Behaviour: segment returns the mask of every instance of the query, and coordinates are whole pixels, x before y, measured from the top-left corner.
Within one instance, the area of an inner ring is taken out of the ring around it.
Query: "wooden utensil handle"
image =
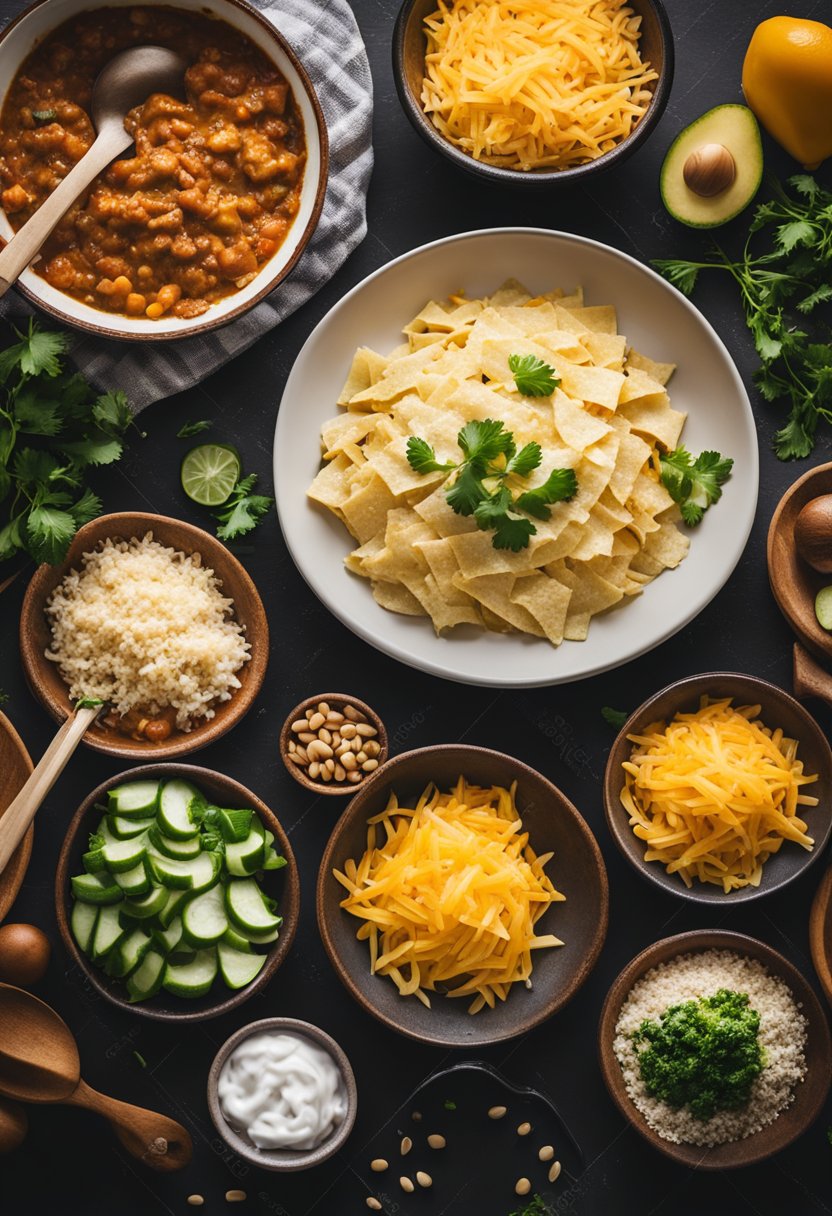
[[[162,1172],[170,1172],[183,1168],[190,1161],[192,1154],[192,1140],[186,1129],[176,1121],[164,1115],[117,1100],[93,1090],[82,1079],[71,1095],[65,1099],[65,1103],[90,1109],[103,1116],[111,1123],[120,1141],[129,1153],[153,1169]]]
[[[801,644],[796,642],[793,648],[793,692],[798,699],[817,697],[832,708],[832,677],[812,656]]]
[[[100,706],[93,708],[82,707],[73,713],[61,727],[24,785],[0,819],[0,872],[1,874],[27,830],[37,811],[73,753],[84,734],[101,710]]]

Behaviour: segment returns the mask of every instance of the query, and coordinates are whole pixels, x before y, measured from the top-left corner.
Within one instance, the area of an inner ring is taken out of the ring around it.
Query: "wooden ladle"
[[[59,1015],[49,1006],[24,990],[0,983],[0,1095],[28,1103],[62,1103],[94,1110],[110,1121],[118,1138],[129,1153],[157,1171],[175,1171],[185,1166],[192,1156],[192,1141],[185,1128],[166,1116],[110,1098],[90,1088],[80,1077],[80,1059],[74,1036]]]

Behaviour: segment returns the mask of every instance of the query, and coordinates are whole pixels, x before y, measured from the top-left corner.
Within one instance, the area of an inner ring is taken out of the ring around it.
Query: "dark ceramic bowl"
[[[674,70],[674,47],[670,23],[661,0],[628,0],[629,6],[642,18],[641,53],[659,74],[653,85],[653,98],[644,116],[629,136],[608,152],[594,160],[569,169],[524,171],[504,168],[478,161],[454,145],[439,132],[422,107],[421,96],[426,48],[423,26],[424,18],[437,9],[436,0],[405,0],[400,10],[393,35],[393,73],[399,97],[406,115],[417,132],[427,143],[457,166],[486,181],[542,188],[553,185],[582,184],[625,160],[643,144],[657,125],[669,98]]]
[[[615,843],[640,876],[673,895],[694,902],[726,907],[762,898],[793,881],[821,858],[832,831],[832,818],[828,810],[832,787],[832,752],[823,732],[808,712],[787,692],[757,677],[736,673],[715,672],[688,677],[673,683],[650,698],[628,718],[609,753],[604,780],[604,800],[607,823]],[[668,720],[677,712],[694,712],[705,693],[713,699],[732,697],[735,705],[761,705],[760,719],[771,729],[781,727],[787,736],[799,741],[798,756],[807,774],[818,773],[818,782],[804,788],[806,793],[820,798],[819,806],[801,808],[816,844],[810,852],[788,841],[765,864],[759,887],[749,886],[727,894],[713,884],[697,883],[689,890],[679,875],[668,875],[661,863],[644,861],[645,844],[635,836],[620,798],[625,776],[622,764],[629,756],[632,746],[628,739],[659,719]]]
[[[333,710],[340,711],[348,704],[363,713],[367,724],[375,728],[377,732],[375,739],[380,748],[377,760],[379,768],[387,761],[389,751],[387,731],[381,718],[372,707],[356,697],[341,693],[321,693],[306,698],[296,706],[286,718],[280,733],[279,746],[281,757],[287,770],[296,782],[311,792],[327,796],[352,797],[361,783],[342,782],[326,782],[309,778],[307,769],[292,762],[289,751],[289,742],[297,739],[292,730],[292,723],[304,717],[309,709],[314,709],[322,702],[328,704]]]
[[[274,1017],[255,1021],[236,1031],[222,1046],[215,1057],[208,1075],[207,1098],[212,1121],[219,1134],[232,1151],[252,1165],[276,1172],[294,1172],[315,1167],[334,1155],[348,1139],[355,1121],[358,1103],[356,1082],[347,1056],[331,1036],[313,1024],[289,1017]],[[288,1033],[306,1038],[329,1053],[340,1071],[347,1097],[347,1111],[344,1120],[332,1135],[316,1148],[308,1150],[277,1149],[271,1150],[258,1148],[243,1131],[237,1131],[227,1121],[222,1111],[218,1093],[218,1079],[223,1066],[233,1050],[252,1035],[266,1032]]]
[[[137,767],[116,775],[99,785],[80,806],[69,825],[59,856],[55,885],[55,897],[58,926],[65,946],[73,960],[99,994],[121,1010],[156,1021],[182,1023],[201,1021],[231,1012],[268,985],[287,956],[296,932],[300,906],[298,869],[287,835],[269,807],[251,791],[233,779],[210,769],[185,764],[159,764]],[[102,802],[110,788],[125,781],[172,777],[191,781],[219,805],[228,808],[251,807],[274,836],[274,847],[287,861],[286,867],[265,873],[262,885],[265,893],[277,901],[277,911],[284,918],[280,934],[267,953],[264,967],[252,982],[235,992],[227,988],[219,975],[206,995],[192,999],[178,997],[163,990],[149,1000],[129,1003],[123,980],[112,979],[80,951],[73,937],[69,922],[72,906],[70,877],[83,871],[82,857],[87,850],[88,835],[96,828],[102,813],[95,805]]]
[[[537,1026],[568,1003],[592,970],[605,939],[608,916],[608,885],[603,859],[592,832],[570,801],[542,775],[514,758],[489,749],[451,743],[403,753],[389,761],[363,784],[336,824],[322,858],[317,887],[318,924],[325,947],[342,983],[363,1008],[389,1027],[418,1040],[448,1047],[473,1048],[515,1037]],[[355,938],[360,922],[340,907],[344,891],[332,874],[333,868],[342,869],[347,859],[360,857],[366,848],[368,818],[382,810],[393,790],[405,806],[433,781],[441,789],[450,789],[461,774],[475,784],[508,786],[517,781],[517,803],[535,853],[555,852],[545,872],[567,899],[549,909],[539,923],[539,932],[555,932],[566,945],[537,952],[530,991],[517,984],[505,1002],[472,1016],[467,1011],[468,1001],[433,994],[431,1010],[414,998],[401,998],[390,978],[370,975],[368,944]]]
[[[712,1170],[728,1169],[759,1163],[789,1145],[809,1127],[821,1112],[832,1082],[832,1041],[825,1013],[807,980],[788,960],[764,943],[740,933],[700,930],[664,939],[651,945],[628,964],[613,983],[603,1007],[599,1027],[598,1049],[601,1071],[612,1099],[625,1119],[658,1151],[689,1168]],[[652,968],[686,954],[703,952],[712,949],[729,950],[758,960],[774,975],[786,983],[808,1023],[805,1053],[807,1069],[803,1082],[796,1087],[794,1100],[774,1121],[746,1138],[710,1148],[665,1140],[650,1127],[627,1093],[621,1068],[613,1049],[616,1025],[624,1001],[635,984]]]

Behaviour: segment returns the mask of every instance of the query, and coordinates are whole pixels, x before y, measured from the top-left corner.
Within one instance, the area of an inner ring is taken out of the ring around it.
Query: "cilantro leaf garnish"
[[[252,474],[238,481],[229,498],[220,509],[213,512],[220,523],[216,533],[219,539],[226,541],[232,540],[253,530],[274,504],[273,498],[251,492],[257,481],[257,474]]]
[[[531,354],[523,356],[513,353],[508,360],[509,368],[513,375],[517,391],[526,396],[539,397],[551,395],[560,382],[553,368],[535,355]]]
[[[536,528],[527,515],[546,520],[551,516],[549,505],[573,497],[577,490],[577,480],[573,469],[554,469],[542,485],[515,495],[511,483],[527,478],[542,462],[542,450],[536,442],[527,443],[518,452],[512,433],[506,430],[503,422],[487,419],[468,421],[459,431],[457,441],[465,459],[459,462],[438,462],[434,448],[422,438],[413,436],[407,440],[406,453],[411,469],[420,474],[442,472],[451,480],[445,491],[446,500],[455,513],[473,517],[479,529],[493,532],[492,543],[495,549],[508,549],[516,552],[526,548]]]
[[[674,451],[660,457],[660,469],[661,481],[679,507],[684,522],[690,526],[698,525],[709,506],[718,501],[722,493],[722,486],[730,476],[734,461],[714,451],[704,451],[695,460],[685,447],[679,447]]]
[[[213,424],[211,420],[199,420],[186,423],[178,430],[176,438],[187,438],[195,436],[211,428]]]
[[[601,715],[606,723],[620,731],[629,717],[629,712],[615,709],[605,705],[601,709]]]

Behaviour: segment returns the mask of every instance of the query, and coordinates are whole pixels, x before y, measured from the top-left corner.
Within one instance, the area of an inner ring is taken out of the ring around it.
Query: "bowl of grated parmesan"
[[[63,564],[39,566],[26,591],[21,616],[20,643],[23,665],[29,687],[56,721],[64,721],[80,699],[98,699],[107,706],[83,739],[93,749],[128,758],[170,758],[195,752],[231,729],[249,709],[262,685],[268,656],[268,628],[264,609],[254,583],[236,558],[211,534],[180,521],[143,512],[103,515],[79,530]]]

